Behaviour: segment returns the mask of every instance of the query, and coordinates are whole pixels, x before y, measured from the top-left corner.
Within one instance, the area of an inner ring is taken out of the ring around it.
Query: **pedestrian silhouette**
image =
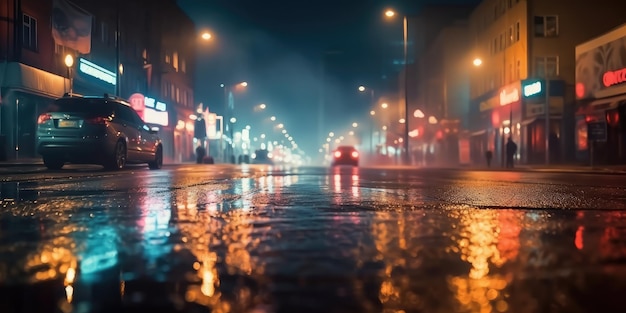
[[[509,137],[506,146],[506,167],[509,168],[513,168],[514,166],[514,156],[517,150],[517,146],[515,142],[513,141],[511,137]]]
[[[199,164],[203,163],[203,160],[206,155],[206,149],[201,145],[203,144],[199,144],[196,149],[196,163]]]
[[[491,162],[493,157],[493,154],[491,150],[487,150],[485,153],[486,160],[488,168],[489,167],[490,167]]]

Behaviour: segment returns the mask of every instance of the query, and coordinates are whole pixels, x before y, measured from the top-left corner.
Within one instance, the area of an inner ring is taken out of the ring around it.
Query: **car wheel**
[[[48,169],[55,170],[61,169],[64,165],[64,161],[56,157],[44,156],[43,158],[43,162],[44,164]]]
[[[148,162],[149,169],[158,169],[162,168],[163,162],[163,155],[162,148],[160,147],[158,147],[155,153],[154,160],[150,162]]]
[[[111,160],[105,165],[106,168],[112,170],[119,170],[124,168],[126,164],[127,157],[127,153],[126,146],[123,141],[118,141],[115,146]]]

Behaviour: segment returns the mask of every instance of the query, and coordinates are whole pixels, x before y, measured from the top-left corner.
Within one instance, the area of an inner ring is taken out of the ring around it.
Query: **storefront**
[[[62,96],[69,86],[69,80],[61,76],[38,69],[21,63],[11,62],[0,64],[0,160],[11,160],[33,158],[37,158],[36,145],[36,135],[37,117],[44,112],[53,100]]]
[[[171,107],[166,104],[166,103],[140,93],[134,93],[129,97],[128,101],[144,122],[150,126],[155,126],[159,128],[159,135],[162,141],[164,161],[166,163],[172,163],[174,159],[174,130],[171,119],[172,114],[170,113]]]
[[[550,108],[549,125],[551,132],[550,142],[551,160],[556,163],[560,158],[561,152],[562,116],[565,99],[564,82],[560,80],[550,80],[549,86],[545,85],[545,80],[537,79],[531,79],[516,82],[500,88],[473,101],[471,115],[469,144],[472,164],[485,164],[485,152],[490,150],[493,154],[492,165],[497,166],[505,166],[505,144],[509,137],[517,144],[518,148],[514,158],[516,163],[527,164],[545,163],[546,139],[545,131],[546,127],[545,111],[546,95],[544,90],[548,87]]]
[[[545,79],[527,79],[522,82],[522,107],[523,105],[521,128],[521,146],[525,148],[520,160],[522,163],[533,164],[542,164],[546,163],[546,158],[549,157],[548,163],[559,163],[564,159],[563,154],[565,142],[563,118],[563,114],[565,105],[565,82],[561,80],[548,80],[547,84]],[[549,104],[548,116],[545,109],[547,101]],[[549,152],[546,157],[546,150]],[[547,128],[549,132],[545,133]]]
[[[520,144],[521,132],[520,127],[522,119],[521,111],[522,105],[521,86],[521,82],[517,82],[503,87],[493,93],[485,95],[482,97],[473,101],[470,123],[470,139],[469,139],[471,159],[473,164],[485,164],[485,152],[490,150],[493,154],[493,166],[504,166],[505,162],[505,146],[507,138],[511,137],[518,145],[517,160],[524,148]]]
[[[577,101],[576,122],[576,144],[578,160],[588,162],[593,159],[596,164],[626,164],[626,55],[618,52],[626,50],[626,24],[608,33],[576,46],[576,97]],[[596,126],[601,126],[601,136],[589,136],[589,127],[592,123]],[[593,158],[589,155],[593,150]]]

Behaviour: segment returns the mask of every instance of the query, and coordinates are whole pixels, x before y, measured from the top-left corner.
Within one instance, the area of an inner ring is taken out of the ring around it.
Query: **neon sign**
[[[626,68],[625,68],[614,71],[608,71],[603,74],[603,76],[602,80],[605,87],[608,87],[626,82]]]
[[[530,84],[523,87],[523,92],[525,97],[529,97],[537,94],[541,92],[542,90],[542,86],[541,81],[537,81],[535,82]]]
[[[153,98],[147,97],[146,95],[145,100],[145,106],[151,108],[152,108],[158,111],[166,111],[166,104],[162,102],[158,101],[157,101]]]
[[[113,85],[116,85],[116,74],[102,67],[83,58],[79,58],[79,70],[84,73],[91,76]]]
[[[519,101],[520,100],[520,96],[519,92],[517,88],[512,88],[508,93],[506,89],[503,89],[500,93],[500,105],[502,106]]]

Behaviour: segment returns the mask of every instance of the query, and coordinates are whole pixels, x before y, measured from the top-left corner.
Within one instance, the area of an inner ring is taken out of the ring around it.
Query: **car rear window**
[[[114,105],[102,99],[59,99],[53,102],[48,108],[47,112],[61,112],[84,113],[92,114],[103,115],[109,114],[113,112]]]

